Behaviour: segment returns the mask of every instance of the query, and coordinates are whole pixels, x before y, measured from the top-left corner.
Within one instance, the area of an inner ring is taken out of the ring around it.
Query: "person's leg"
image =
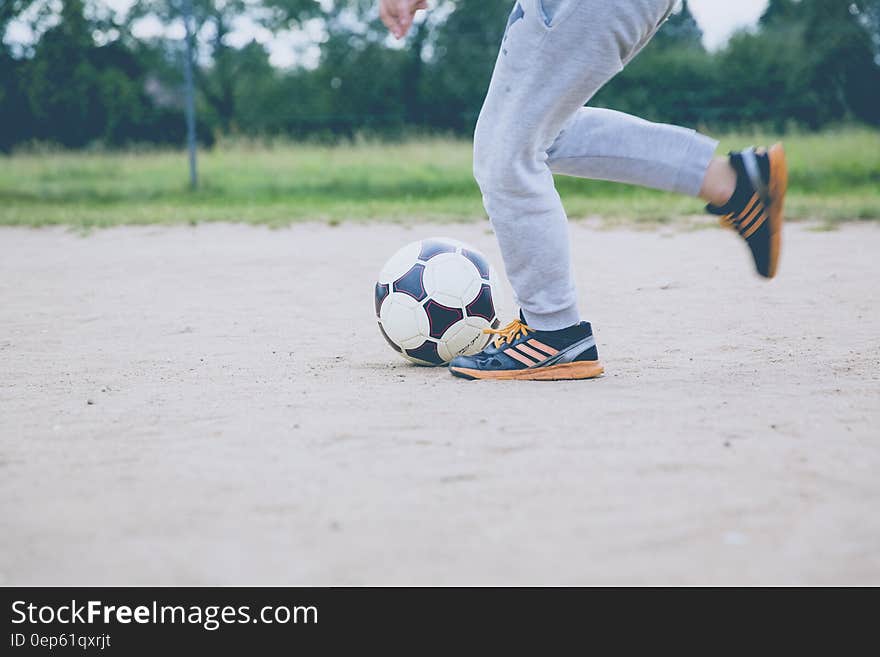
[[[759,273],[770,278],[775,273],[786,181],[784,155],[780,145],[765,154],[751,149],[731,156],[730,160],[712,159],[717,143],[690,130],[647,122],[618,112],[584,109],[583,105],[649,41],[675,0],[520,0],[513,9],[475,136],[474,170],[523,319],[493,332],[496,339],[479,354],[455,357],[449,367],[454,375],[470,379],[588,379],[603,374],[590,324],[580,320],[571,270],[567,220],[551,172],[626,182],[702,196],[711,202],[708,209],[739,230],[751,247]]]
[[[551,169],[644,184],[698,194],[716,143],[689,130],[645,122],[617,113],[580,108],[643,47],[669,12],[674,0],[520,0],[512,14],[475,135],[474,171],[503,255],[506,272],[528,325],[547,332],[572,326],[580,320],[571,268],[567,219],[553,182]]]
[[[553,173],[632,184],[694,196],[699,196],[718,142],[692,130],[670,125],[653,123],[613,110],[584,107],[580,109],[569,121],[548,151],[548,165]]]
[[[723,158],[712,158],[718,142],[687,129],[648,122],[625,114],[604,109],[581,108],[569,121],[548,151],[548,165],[554,173],[633,184],[700,197],[708,202],[707,212],[723,216],[722,224],[736,229],[746,241],[752,253],[758,273],[767,278],[774,278],[778,264],[787,174],[784,151],[780,144],[770,149],[747,149]]]
[[[736,186],[737,174],[727,158],[713,157],[718,142],[692,130],[670,125],[651,123],[639,118],[612,110],[583,107],[571,118],[548,151],[548,163],[552,173],[633,184],[700,197],[710,203],[722,206],[732,195]]]

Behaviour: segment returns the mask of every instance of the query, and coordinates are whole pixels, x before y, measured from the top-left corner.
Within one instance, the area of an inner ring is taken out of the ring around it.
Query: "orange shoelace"
[[[496,348],[500,348],[504,344],[511,344],[520,337],[527,335],[534,330],[518,319],[515,319],[507,325],[499,329],[484,329],[483,333],[496,336],[493,340],[493,343]]]

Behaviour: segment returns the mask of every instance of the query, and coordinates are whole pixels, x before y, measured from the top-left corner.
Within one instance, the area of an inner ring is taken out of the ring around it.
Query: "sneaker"
[[[787,189],[787,167],[784,149],[781,144],[776,144],[768,150],[751,148],[729,154],[730,162],[737,174],[736,190],[730,200],[723,206],[707,205],[707,212],[721,216],[721,225],[737,231],[750,248],[758,274],[769,279],[775,276],[779,260],[785,196]]]
[[[598,359],[597,350],[590,323],[586,322],[558,331],[538,331],[528,326],[520,318],[500,329],[486,329],[485,333],[495,336],[490,344],[481,352],[472,356],[457,356],[448,366],[453,375],[468,379],[529,380],[565,380],[594,378],[603,374],[604,370]]]

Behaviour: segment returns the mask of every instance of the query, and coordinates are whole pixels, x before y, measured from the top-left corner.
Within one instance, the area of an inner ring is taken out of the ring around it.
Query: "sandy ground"
[[[408,240],[444,233],[473,243],[501,263],[486,226],[302,226],[281,230],[233,226],[118,228],[81,236],[60,230],[0,229],[0,582],[8,584],[413,584],[880,583],[880,227],[866,224],[823,233],[796,226],[788,230],[780,279],[768,284],[753,276],[745,247],[726,231],[602,231],[577,223],[572,229],[585,312],[596,328],[607,376],[594,382],[488,383],[454,380],[445,370],[410,367],[389,350],[373,324],[372,279],[387,255]]]

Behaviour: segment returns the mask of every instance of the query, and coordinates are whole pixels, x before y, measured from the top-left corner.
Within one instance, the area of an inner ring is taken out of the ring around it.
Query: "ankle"
[[[724,206],[732,197],[737,187],[737,174],[728,158],[720,157],[712,160],[709,165],[700,192],[700,198],[715,206]]]
[[[532,328],[539,331],[553,331],[565,329],[578,324],[580,320],[579,312],[575,304],[570,307],[550,313],[534,313],[521,309],[520,313],[520,317],[522,321]]]

